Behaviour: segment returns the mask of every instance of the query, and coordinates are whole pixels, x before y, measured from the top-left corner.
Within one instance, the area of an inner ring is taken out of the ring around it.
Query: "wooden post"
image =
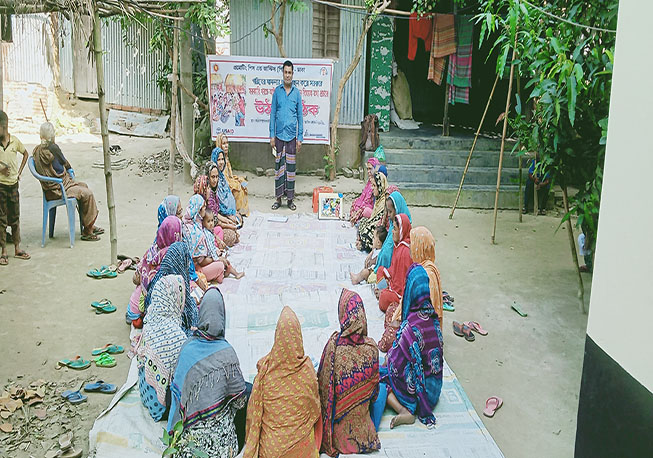
[[[171,143],[169,161],[168,193],[169,195],[173,194],[176,145],[175,140],[177,134],[176,129],[178,98],[177,90],[178,86],[177,81],[178,76],[179,34],[178,28],[175,27],[173,33],[173,51],[172,74],[172,89],[171,106],[170,129],[170,137]]]
[[[519,163],[519,208],[518,206],[519,212],[519,222],[521,223],[523,219],[522,213],[523,203],[523,167],[522,156],[520,155],[518,159]]]
[[[117,265],[117,229],[115,209],[115,202],[113,190],[112,179],[111,159],[109,149],[108,124],[105,96],[105,88],[104,69],[102,51],[101,22],[97,8],[94,10],[93,31],[93,44],[96,68],[97,80],[97,88],[103,151],[104,172],[105,178],[109,219],[109,228],[111,252],[111,263]]]
[[[448,100],[450,87],[450,85],[447,81],[445,84],[444,108],[443,123],[443,127],[442,136],[450,136],[450,126],[449,115],[448,110],[449,112],[449,104]],[[446,76],[443,77],[446,79]]]
[[[186,18],[183,23],[183,30],[180,37],[179,44],[179,48],[183,50],[189,50],[180,53],[179,57],[180,75],[180,86],[193,88],[192,69],[193,71],[190,32],[191,24],[190,19]],[[181,135],[186,151],[190,153],[191,159],[194,159],[193,143],[194,127],[194,112],[193,105],[194,99],[182,90],[180,95],[181,103]],[[183,176],[185,184],[191,184],[190,169],[190,165],[184,161]]]
[[[578,291],[577,295],[579,302],[579,306],[581,313],[586,314],[584,303],[584,287],[580,270],[576,248],[575,240],[572,227],[571,216],[567,219],[567,229],[573,261],[576,269],[578,280]],[[565,209],[565,214],[569,214],[569,209],[567,189],[566,185],[562,185],[563,201]]]
[[[496,227],[498,207],[499,194],[502,169],[503,153],[504,153],[508,119],[512,89],[514,70],[514,64],[516,57],[517,34],[516,32],[511,62],[509,78],[508,94],[507,95],[504,115],[501,146],[500,151],[495,200],[493,221],[493,229],[490,243],[495,244]]]
[[[498,83],[499,75],[497,75],[487,103],[476,133],[474,139],[463,173],[456,197],[450,214],[448,219],[452,219],[461,193],[464,182],[475,146],[483,124],[497,84]]]

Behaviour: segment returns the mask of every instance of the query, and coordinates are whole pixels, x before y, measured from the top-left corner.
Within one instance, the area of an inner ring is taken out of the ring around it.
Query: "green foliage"
[[[482,12],[475,17],[481,28],[480,41],[493,40],[492,50],[498,50],[496,72],[503,76],[507,75],[513,46],[517,37],[516,75],[525,83],[521,98],[517,95],[515,112],[509,115],[509,122],[518,140],[515,150],[537,152],[542,162],[541,168],[549,171],[559,184],[578,188],[578,194],[571,199],[571,213],[575,214],[590,240],[594,243],[598,220],[609,107],[615,37],[614,33],[587,29],[552,18],[518,0],[484,0],[481,4]],[[554,0],[540,7],[550,13],[577,23],[615,30],[616,26],[618,0],[600,0],[592,2],[584,0]]]
[[[328,150],[323,157],[324,162],[325,166],[324,165],[325,171],[325,176],[330,177],[330,171],[335,168],[336,164],[337,157],[339,153],[340,145],[338,141],[335,147],[333,159],[331,157]]]
[[[416,12],[420,14],[428,13],[434,11],[437,5],[440,4],[445,3],[445,5],[450,5],[455,4],[458,8],[462,8],[467,6],[473,4],[477,3],[477,0],[413,0],[412,12]],[[367,2],[370,0],[366,0],[366,4]]]
[[[178,452],[182,445],[186,450],[190,450],[193,456],[199,458],[208,458],[208,454],[202,450],[198,448],[194,441],[186,441],[182,439],[183,427],[183,423],[180,419],[174,426],[172,433],[172,435],[170,435],[165,427],[163,429],[163,435],[161,439],[162,443],[167,446],[162,455],[162,457],[171,456]]]

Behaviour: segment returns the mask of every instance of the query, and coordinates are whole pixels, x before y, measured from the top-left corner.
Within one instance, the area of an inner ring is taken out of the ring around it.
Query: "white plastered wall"
[[[618,28],[609,120],[608,137],[595,264],[587,333],[597,344],[646,388],[653,393],[653,340],[651,336],[653,320],[653,101],[653,27],[649,19],[653,16],[653,0],[621,0],[619,4]]]

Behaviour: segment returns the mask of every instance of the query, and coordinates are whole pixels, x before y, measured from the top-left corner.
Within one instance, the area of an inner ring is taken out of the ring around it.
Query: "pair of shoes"
[[[456,321],[453,321],[453,330],[454,334],[458,336],[463,337],[469,342],[475,341],[475,336],[472,331],[470,327],[465,323],[460,323]]]

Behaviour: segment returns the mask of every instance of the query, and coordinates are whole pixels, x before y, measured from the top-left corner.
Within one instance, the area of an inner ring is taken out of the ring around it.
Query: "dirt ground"
[[[457,209],[454,220],[448,220],[448,208],[412,208],[414,225],[427,225],[437,238],[437,260],[445,290],[455,297],[456,312],[445,314],[445,357],[458,376],[474,406],[506,457],[570,457],[573,453],[586,321],[578,310],[575,277],[566,232],[555,232],[560,218],[526,216],[520,225],[516,211],[499,213],[496,245],[491,245],[492,212]],[[80,355],[89,360],[91,349],[111,342],[128,347],[129,328],[123,317],[132,287],[130,272],[115,279],[93,280],[84,275],[89,269],[109,263],[108,219],[103,171],[91,165],[102,158],[99,137],[90,133],[58,137],[58,142],[80,179],[94,191],[100,211],[98,224],[108,230],[100,242],[80,242],[78,226],[74,249],[69,248],[64,208],[59,208],[55,236],[41,249],[42,200],[41,187],[26,168],[20,182],[22,247],[33,256],[29,261],[13,259],[13,247],[9,247],[9,266],[0,268],[0,298],[2,363],[0,367],[0,394],[5,383],[26,385],[40,378],[60,385],[48,389],[48,417],[43,424],[29,410],[14,413],[7,421],[19,429],[24,414],[31,418],[29,426],[22,428],[22,442],[16,440],[16,433],[0,433],[0,456],[42,456],[56,439],[56,432],[73,429],[77,444],[88,450],[88,433],[97,414],[107,406],[111,396],[91,393],[87,402],[66,410],[51,399],[64,387],[78,386],[83,380],[98,379],[121,385],[126,378],[129,362],[125,355],[118,355],[118,365],[110,369],[92,367],[86,371],[55,370],[56,360]],[[167,180],[163,173],[139,176],[137,163],[112,174],[117,205],[119,253],[141,257],[155,236],[157,206],[167,193]],[[120,158],[136,160],[169,147],[169,139],[142,139],[111,135],[111,143],[122,147]],[[249,175],[251,210],[269,211],[274,179]],[[451,321],[479,320],[490,334],[471,343],[452,335]],[[325,184],[316,177],[298,177],[298,211],[310,212],[311,201],[307,194],[314,186]],[[492,420],[481,416],[486,398],[493,395],[504,398],[504,405]],[[110,315],[96,315],[89,305],[91,301],[109,297],[119,310]],[[193,189],[178,175],[175,182],[175,191],[186,203]],[[363,188],[362,181],[339,179],[334,186],[339,192]],[[18,134],[30,153],[38,140],[36,135]],[[6,450],[9,439],[24,444],[30,442],[26,450]],[[509,308],[516,300],[529,315],[524,319]],[[586,275],[586,308],[589,303],[590,277]]]

